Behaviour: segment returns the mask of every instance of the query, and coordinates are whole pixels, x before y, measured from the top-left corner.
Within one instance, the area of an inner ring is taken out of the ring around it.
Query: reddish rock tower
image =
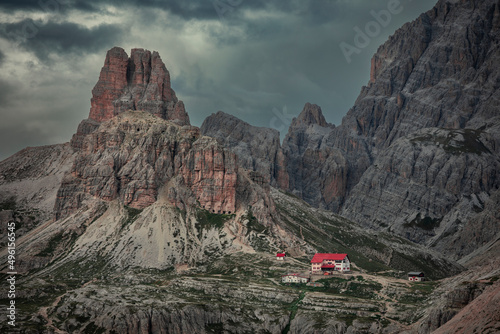
[[[131,110],[141,110],[149,112],[161,118],[173,121],[180,125],[190,125],[189,117],[185,110],[183,102],[178,100],[175,93],[171,88],[170,75],[158,53],[142,49],[132,49],[130,58],[121,47],[115,47],[107,52],[105,63],[101,70],[99,79],[92,92],[91,106],[89,119],[99,122],[105,121],[124,111]]]

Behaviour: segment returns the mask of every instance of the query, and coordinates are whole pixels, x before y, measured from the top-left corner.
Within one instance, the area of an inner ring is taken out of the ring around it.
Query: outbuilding
[[[308,283],[309,281],[309,277],[307,276],[296,273],[288,273],[290,274],[282,275],[282,282],[285,283]]]
[[[425,277],[423,272],[409,272],[408,275],[408,280],[410,281],[419,282],[424,281]]]

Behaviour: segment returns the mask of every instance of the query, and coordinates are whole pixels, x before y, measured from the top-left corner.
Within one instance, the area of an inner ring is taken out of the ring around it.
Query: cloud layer
[[[96,83],[107,50],[114,46],[122,46],[127,50],[136,47],[159,51],[171,74],[173,87],[178,97],[184,101],[193,125],[200,125],[205,117],[220,109],[255,125],[274,127],[285,133],[293,115],[298,114],[306,102],[319,104],[329,122],[339,124],[369,77],[370,58],[379,46],[401,25],[433,7],[437,0],[376,0],[372,1],[352,0],[293,0],[289,1],[211,0],[182,1],[146,0],[89,0],[45,0],[37,1],[18,0],[0,2],[0,92],[2,121],[0,125],[0,160],[25,147],[68,141],[81,120],[88,116],[92,86]],[[356,28],[364,30],[377,20],[373,13],[381,13],[396,5],[396,10],[371,35],[364,45],[355,45]],[[358,49],[347,57],[340,46],[342,41]]]

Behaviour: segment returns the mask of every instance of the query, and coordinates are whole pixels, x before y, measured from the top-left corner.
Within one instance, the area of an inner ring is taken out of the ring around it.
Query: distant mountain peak
[[[308,126],[315,124],[325,127],[329,126],[324,117],[320,106],[307,102],[302,111],[297,118],[293,119],[291,127],[296,127],[302,125]]]
[[[100,73],[99,79],[92,92],[91,106],[89,118],[94,121],[101,122],[108,120],[120,113],[129,110],[141,110],[149,112],[161,118],[174,121],[180,125],[190,125],[189,117],[185,110],[183,102],[178,100],[174,91],[171,87],[169,72],[158,53],[139,48],[132,48],[130,58],[122,47],[114,47],[107,52],[105,61]]]

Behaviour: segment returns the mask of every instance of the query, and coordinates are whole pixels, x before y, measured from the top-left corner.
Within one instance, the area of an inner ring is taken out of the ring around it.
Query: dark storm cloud
[[[241,9],[251,10],[262,9],[269,11],[284,11],[315,18],[318,23],[332,19],[332,13],[337,13],[338,9],[347,7],[343,2],[333,1],[321,1],[305,0],[299,1],[265,0],[197,0],[183,1],[161,0],[41,0],[5,0],[0,3],[0,9],[9,12],[17,11],[40,12],[55,14],[62,14],[74,9],[86,12],[102,13],[106,6],[127,7],[137,10],[150,9],[166,11],[185,20],[209,20],[230,19],[237,17]]]
[[[193,125],[199,126],[208,115],[221,109],[254,125],[277,128],[285,134],[292,118],[297,116],[307,101],[322,106],[327,121],[337,124],[353,104],[362,87],[369,80],[370,59],[376,50],[398,27],[432,7],[437,0],[400,0],[403,10],[366,45],[348,61],[339,46],[341,42],[354,44],[355,28],[364,29],[367,23],[374,20],[371,12],[384,10],[392,0],[193,0],[189,1],[159,0],[5,0],[0,2],[0,12],[13,14],[11,19],[0,22],[0,38],[11,40],[11,47],[2,50],[4,58],[0,52],[0,64],[6,75],[0,83],[0,111],[4,125],[0,123],[0,160],[21,147],[64,142],[70,138],[80,120],[88,115],[92,88],[98,77],[107,49],[122,45],[127,51],[135,47],[159,51],[171,74],[173,89],[185,103]],[[15,34],[23,29],[25,34]]]
[[[10,13],[20,11],[32,13],[35,12],[39,12],[56,15],[59,14],[65,14],[72,9],[76,9],[88,12],[97,12],[98,8],[89,2],[81,0],[2,0],[0,3],[0,9],[1,11]]]
[[[233,0],[199,0],[183,1],[161,0],[61,0],[5,0],[0,3],[0,9],[9,12],[17,11],[40,12],[53,13],[51,14],[65,13],[69,10],[74,9],[81,10],[87,12],[102,12],[103,8],[110,5],[120,7],[126,7],[138,9],[153,8],[151,9],[163,10],[187,20],[194,19],[220,19],[220,13],[227,13],[244,4],[246,7],[260,7],[265,6],[265,1]]]
[[[40,10],[40,6],[38,5],[37,0],[4,0],[0,2],[0,7],[5,13],[5,11],[9,11],[9,12],[17,10],[36,11]]]
[[[2,65],[5,58],[5,54],[1,51],[0,52],[0,66]]]
[[[0,24],[0,37],[6,38],[18,44],[23,48],[34,53],[41,61],[49,61],[51,54],[74,54],[79,55],[97,52],[105,48],[109,48],[120,42],[122,34],[125,32],[123,27],[115,24],[102,24],[96,27],[90,28],[71,22],[56,23],[52,22],[42,23],[44,22],[27,19],[19,22],[6,24]]]
[[[255,125],[279,128],[285,133],[293,115],[297,115],[307,101],[321,105],[328,121],[338,124],[360,92],[362,86],[368,82],[370,71],[370,59],[378,46],[403,23],[414,18],[424,11],[430,9],[436,0],[424,0],[418,3],[410,0],[401,0],[399,4],[400,13],[390,17],[390,23],[380,29],[380,33],[348,61],[339,46],[341,42],[353,44],[356,28],[364,29],[367,23],[375,20],[372,13],[387,10],[389,3],[396,3],[388,0],[360,1],[321,1],[268,1],[250,9],[245,1],[228,14],[229,20],[224,21],[226,29],[213,29],[208,32],[216,45],[227,51],[220,62],[214,61],[208,66],[202,66],[197,75],[190,69],[193,80],[178,79],[174,82],[179,96],[189,96],[187,105],[194,123],[200,124],[207,115],[216,110],[223,110]],[[210,92],[211,98],[201,97],[196,91]],[[233,30],[241,33],[231,34]]]

